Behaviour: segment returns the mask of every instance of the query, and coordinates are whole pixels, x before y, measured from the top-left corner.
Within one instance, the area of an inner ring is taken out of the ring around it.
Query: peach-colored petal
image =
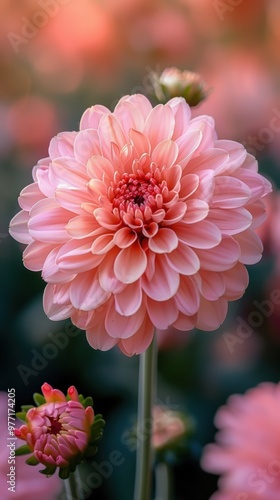
[[[155,262],[155,270],[153,278],[150,282],[145,275],[144,277],[143,275],[142,282],[143,289],[148,296],[153,299],[161,302],[162,301],[167,300],[174,296],[178,289],[180,280],[179,273],[177,272],[169,266],[167,261],[165,255],[157,255]]]
[[[36,272],[41,270],[48,255],[56,246],[55,244],[48,244],[37,241],[33,241],[33,242],[29,244],[26,248],[23,253],[23,261],[26,268]]]
[[[250,188],[248,187],[248,183],[246,184],[239,179],[225,175],[215,178],[215,189],[212,201],[211,207],[217,207],[225,209],[231,208],[235,208],[243,206],[251,197],[252,192]]]
[[[226,316],[228,308],[228,304],[225,298],[221,298],[216,301],[209,301],[205,298],[201,297],[200,307],[197,314],[197,319],[196,326],[200,329],[207,331],[210,331],[218,328],[223,322]]]
[[[119,347],[123,353],[127,355],[127,356],[131,356],[143,352],[148,348],[151,343],[153,339],[154,333],[154,327],[147,314],[146,317],[142,324],[136,333],[132,337],[125,339],[120,340]]]
[[[194,225],[182,224],[178,224],[176,228],[176,232],[178,239],[192,247],[202,249],[207,249],[215,247],[220,243],[222,238],[221,233],[219,229],[216,225],[212,223],[207,220],[197,222],[194,227]]]
[[[28,244],[32,242],[33,240],[28,230],[29,215],[27,211],[22,210],[17,214],[14,216],[10,222],[9,233],[10,233],[12,237],[21,243]]]
[[[194,280],[191,278],[185,276],[181,278],[180,285],[175,297],[176,303],[180,312],[188,316],[192,316],[196,314],[200,306],[200,297],[199,292]]]
[[[146,310],[144,304],[133,314],[129,316],[125,316],[117,312],[115,305],[112,301],[107,310],[105,321],[105,326],[106,330],[111,337],[121,339],[126,339],[132,337],[137,331],[141,326],[144,320],[146,314]]]
[[[64,132],[60,133],[52,139],[51,139],[49,147],[49,155],[51,159],[60,158],[58,157],[67,156],[73,156],[73,143],[77,134],[77,132]]]
[[[66,283],[70,281],[75,277],[75,273],[71,272],[66,272],[60,269],[57,263],[57,256],[60,251],[60,247],[56,247],[49,253],[45,260],[44,264],[42,268],[42,277],[46,282],[53,283]]]
[[[166,228],[160,228],[155,236],[149,239],[148,245],[151,251],[161,254],[165,253],[169,253],[176,249],[178,245],[178,239],[176,233],[172,229]]]
[[[99,124],[101,119],[105,114],[109,114],[110,110],[104,106],[102,105],[96,105],[89,108],[84,112],[80,121],[80,130],[93,129],[98,129]]]
[[[136,313],[139,309],[142,303],[142,290],[141,285],[139,280],[131,284],[126,285],[124,289],[118,293],[115,294],[115,305],[116,311],[120,314],[124,316],[130,316]]]
[[[240,262],[244,264],[253,264],[258,262],[261,258],[262,253],[263,249],[263,245],[258,235],[253,232],[253,231],[249,230],[235,236],[235,238],[239,245],[241,250]]]
[[[155,328],[162,329],[166,329],[172,324],[176,321],[179,313],[177,305],[174,299],[169,300],[161,302],[155,301],[149,298],[147,300],[147,310],[151,321]]]
[[[97,130],[91,129],[87,129],[79,132],[75,138],[74,147],[74,155],[77,160],[81,163],[85,165],[87,164],[89,158],[96,155],[100,155],[101,153],[100,138]]]
[[[145,253],[141,247],[138,241],[133,243],[130,247],[122,249],[118,254],[115,260],[114,269],[115,275],[117,279],[123,283],[127,284],[132,283],[139,279],[145,271],[147,263],[147,258]]]
[[[155,147],[153,151],[151,156],[151,160],[162,167],[164,166],[171,167],[176,161],[178,154],[178,149],[179,151],[178,145],[174,142],[170,140],[165,140],[158,143]],[[169,183],[170,188],[172,188]]]
[[[209,206],[207,202],[203,200],[197,199],[191,199],[187,201],[187,210],[184,216],[183,221],[189,224],[193,224],[198,222],[206,218],[209,212]]]
[[[235,208],[230,211],[218,208],[211,208],[209,212],[208,220],[219,228],[222,234],[228,235],[232,235],[237,234],[247,229],[251,224],[252,220],[252,216],[249,211],[244,208]]]
[[[208,270],[217,272],[227,270],[233,267],[237,262],[240,257],[240,246],[233,238],[229,237],[224,239],[215,248],[211,248],[206,251],[198,249],[196,252],[200,260],[201,268]]]
[[[100,264],[103,259],[103,255],[97,255],[93,254],[91,249],[92,245],[92,241],[91,238],[87,238],[83,240],[71,240],[66,243],[60,248],[56,258],[56,262],[59,269],[70,272],[75,273],[86,271],[94,268]]]
[[[187,245],[179,241],[178,247],[171,253],[166,256],[167,261],[170,267],[179,273],[183,275],[193,275],[198,271],[200,267],[200,263],[199,259],[194,251]]]
[[[107,301],[110,296],[110,294],[102,289],[98,280],[94,272],[86,272],[80,274],[71,282],[69,290],[69,294],[72,305],[77,309],[80,309],[85,311],[89,311],[98,307],[99,307]]]
[[[137,94],[133,96],[123,96],[118,103],[115,108],[114,113],[119,120],[125,133],[128,134],[130,129],[134,129],[142,131],[147,117],[152,108],[152,107],[148,99],[144,96],[140,94]]]
[[[159,104],[154,108],[150,112],[146,120],[145,125],[143,131],[149,138],[152,148],[155,148],[158,143],[164,140],[171,139],[174,130],[175,122],[174,116],[170,107]]]
[[[35,203],[41,199],[42,197],[42,193],[39,188],[38,183],[33,183],[24,188],[21,192],[18,200],[20,207],[24,210],[29,211]]]

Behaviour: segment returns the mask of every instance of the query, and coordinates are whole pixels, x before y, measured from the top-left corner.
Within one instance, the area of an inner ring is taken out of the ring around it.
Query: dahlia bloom
[[[40,161],[33,169],[34,183],[22,190],[19,200],[22,211],[11,220],[10,232],[15,239],[27,245],[23,255],[24,264],[29,270],[40,271],[47,284],[43,301],[46,314],[55,321],[71,317],[73,324],[87,331],[87,339],[93,348],[107,350],[117,344],[127,356],[145,351],[152,340],[155,328],[166,329],[171,326],[183,331],[196,327],[205,330],[215,330],[226,317],[228,301],[241,298],[248,283],[248,275],[244,264],[253,264],[261,259],[262,245],[254,230],[266,217],[261,198],[271,190],[271,184],[257,172],[257,162],[241,145],[233,141],[217,140],[213,119],[207,115],[192,119],[190,108],[183,98],[174,98],[153,108],[148,99],[141,95],[123,96],[112,113],[104,106],[96,105],[86,110],[82,117],[79,132],[65,132],[52,139],[49,149],[49,157]]]
[[[13,448],[6,445],[12,443],[11,435],[7,427],[8,407],[8,394],[0,391],[0,426],[1,430],[0,437],[0,482],[1,500],[25,500],[30,497],[32,491],[32,498],[40,498],[40,500],[56,500],[62,489],[62,483],[58,476],[53,476],[46,481],[42,481],[42,477],[39,473],[38,468],[40,466],[26,467],[25,458],[20,456],[13,457]],[[11,466],[15,468],[15,484],[14,491],[10,489],[11,485],[7,481],[11,472]],[[18,439],[15,445],[18,446]]]
[[[278,500],[280,488],[280,449],[279,428],[280,400],[280,384],[263,383],[242,395],[234,395],[229,398],[227,405],[219,409],[215,418],[215,423],[219,430],[216,444],[207,445],[204,451],[201,462],[203,469],[213,473],[222,475],[219,481],[219,491],[211,496],[211,500]]]
[[[160,450],[172,447],[172,446],[177,444],[185,435],[191,431],[193,427],[192,422],[187,419],[183,414],[158,405],[155,405],[152,410],[153,425],[152,434],[152,445],[155,450]]]
[[[15,435],[26,442],[26,446],[19,450],[19,453],[26,453],[33,452],[33,456],[26,462],[32,465],[42,463],[47,467],[42,472],[48,475],[52,475],[58,466],[60,469],[60,477],[68,477],[70,468],[71,472],[78,463],[85,459],[92,437],[97,438],[95,434],[95,428],[93,433],[94,412],[92,406],[87,406],[87,402],[91,402],[91,398],[84,400],[80,398],[75,387],[71,386],[68,390],[67,397],[58,389],[53,389],[49,384],[44,383],[42,387],[42,392],[44,397],[37,395],[38,400],[44,402],[37,407],[29,407],[28,411],[18,414],[26,423],[19,428],[15,430]],[[36,402],[36,394],[34,398]]]

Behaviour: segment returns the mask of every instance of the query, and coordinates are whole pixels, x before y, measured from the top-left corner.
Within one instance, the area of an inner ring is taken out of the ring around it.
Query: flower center
[[[50,426],[48,426],[48,433],[51,434],[55,435],[59,434],[60,431],[62,427],[62,425],[59,421],[59,420],[53,417],[48,417],[48,418],[50,421]]]
[[[156,196],[161,194],[162,188],[161,184],[159,184],[150,172],[145,174],[141,171],[136,174],[131,173],[131,174],[124,173],[118,182],[113,185],[110,191],[110,197],[114,208],[118,208],[120,212],[122,211],[126,212],[132,209],[139,209],[143,212],[147,206],[152,208],[156,208],[156,202],[155,200]]]

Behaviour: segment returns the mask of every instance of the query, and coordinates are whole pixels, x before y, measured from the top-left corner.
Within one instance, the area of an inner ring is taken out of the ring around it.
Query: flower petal
[[[143,304],[135,313],[130,316],[126,316],[119,314],[116,310],[115,305],[112,301],[106,313],[105,323],[105,327],[108,333],[111,337],[121,339],[125,339],[133,336],[136,332],[141,326],[144,320],[146,313],[146,309]]]
[[[33,271],[41,271],[48,254],[57,246],[54,244],[48,244],[37,241],[33,241],[33,242],[29,244],[26,248],[23,253],[23,261],[26,268]]]
[[[90,311],[91,309],[95,309],[105,303],[109,299],[110,295],[109,293],[104,291],[101,287],[98,279],[96,275],[96,271],[91,272],[85,272],[78,275],[76,277],[71,283],[69,290],[70,298],[71,302],[75,308],[80,309],[86,311]]]
[[[143,132],[148,136],[151,143],[152,149],[154,149],[158,143],[164,140],[171,139],[174,130],[175,122],[174,116],[172,111],[170,107],[167,105],[158,104],[155,108],[152,108],[146,120]]]
[[[218,328],[224,321],[227,313],[228,307],[228,302],[223,297],[216,301],[209,301],[202,297],[201,298],[201,304],[197,314],[197,318],[196,327],[202,330],[207,331],[212,331]]]
[[[116,278],[123,283],[127,284],[132,283],[136,281],[142,276],[146,269],[147,263],[147,258],[145,253],[137,240],[134,244],[129,247],[121,250],[115,259],[114,270]]]
[[[140,280],[126,286],[123,291],[115,294],[115,305],[116,311],[120,314],[124,316],[130,316],[136,313],[139,309],[142,303],[142,289],[140,284]]]
[[[249,211],[244,208],[236,208],[231,210],[225,209],[211,208],[208,215],[208,221],[213,223],[221,232],[223,234],[233,235],[241,232],[247,229],[251,225],[252,221],[252,216]]]
[[[12,237],[17,241],[24,244],[28,244],[32,242],[33,240],[32,236],[29,233],[28,227],[29,215],[27,211],[22,210],[17,214],[14,216],[10,222],[9,232]]]
[[[83,240],[71,240],[64,244],[60,249],[57,255],[56,261],[58,266],[60,270],[76,273],[87,271],[96,267],[101,263],[104,257],[103,255],[99,255],[93,254],[91,249],[92,245],[92,238],[88,238]]]
[[[142,279],[142,283],[143,289],[148,296],[153,299],[161,302],[169,299],[175,295],[178,289],[180,281],[179,273],[170,267],[167,260],[165,255],[157,255],[155,262],[155,271],[152,279],[150,282],[147,278],[145,274]]]
[[[200,260],[201,268],[204,269],[216,272],[228,270],[234,266],[240,258],[241,253],[239,244],[234,239],[230,237],[226,237],[214,248],[207,249],[207,251],[198,249],[196,252]]]
[[[178,239],[194,248],[208,249],[216,246],[220,243],[221,239],[221,233],[217,226],[207,220],[203,220],[194,224],[187,224],[179,223],[176,227],[176,232]]]
[[[167,329],[177,319],[179,312],[174,299],[169,300],[160,302],[152,300],[153,299],[147,298],[147,310],[151,321],[155,328],[162,329]]]
[[[189,276],[194,274],[198,271],[200,267],[200,263],[199,259],[194,251],[187,245],[179,241],[178,247],[170,254],[166,255],[166,259],[170,267],[179,273],[183,275]]]
[[[125,355],[130,356],[144,352],[148,348],[151,343],[153,339],[154,333],[154,327],[149,318],[147,314],[140,327],[136,333],[132,337],[125,339],[120,340],[119,344],[119,348]]]
[[[241,251],[241,255],[239,259],[241,263],[249,265],[257,263],[261,258],[263,250],[263,245],[261,240],[257,234],[250,230],[248,230],[236,235],[235,234],[235,239],[238,243],[240,247]]]
[[[160,254],[165,253],[169,253],[173,251],[178,245],[178,239],[175,232],[171,229],[167,228],[160,228],[155,236],[149,238],[148,243],[150,250]]]

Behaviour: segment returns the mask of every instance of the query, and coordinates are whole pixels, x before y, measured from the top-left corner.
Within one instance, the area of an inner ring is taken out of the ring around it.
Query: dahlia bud
[[[159,102],[164,103],[175,97],[183,97],[190,106],[195,106],[207,97],[206,85],[199,74],[188,71],[181,71],[174,67],[170,68],[166,68],[159,76],[156,72],[150,72],[151,79],[154,92],[156,97]]]
[[[159,405],[155,405],[152,410],[153,422],[152,444],[154,449],[158,451],[175,449],[182,439],[191,433],[194,429],[194,425],[190,418],[184,415],[183,413],[174,411]]]
[[[15,435],[27,443],[16,451],[18,456],[32,451],[33,455],[25,462],[31,465],[36,465],[41,462],[46,468],[40,472],[48,476],[52,475],[59,468],[59,476],[65,480],[78,464],[92,458],[96,451],[95,441],[102,437],[104,422],[101,415],[94,415],[92,398],[84,399],[82,395],[78,395],[76,388],[72,385],[68,390],[66,397],[59,389],[53,389],[49,384],[43,383],[42,390],[43,396],[39,394],[34,394],[34,400],[37,406],[23,406],[21,412],[16,415],[26,424],[15,430]]]

